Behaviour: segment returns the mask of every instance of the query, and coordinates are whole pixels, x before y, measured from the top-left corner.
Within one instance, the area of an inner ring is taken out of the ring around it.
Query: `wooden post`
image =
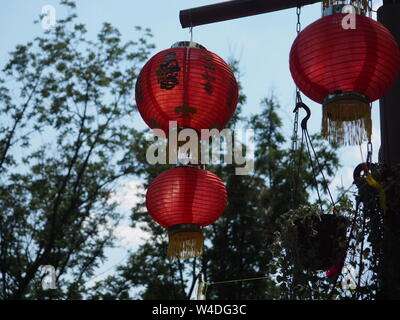
[[[399,129],[400,125],[400,77],[398,76],[397,80],[389,92],[380,100],[381,144],[381,159],[385,167],[387,186],[386,191],[387,205],[388,209],[383,224],[383,248],[382,259],[378,274],[381,287],[377,295],[377,299],[400,299],[400,181],[398,180],[393,184],[389,179],[395,179],[400,177],[400,133]],[[400,46],[400,0],[384,0],[383,4],[378,11],[378,21],[382,23],[394,36]]]

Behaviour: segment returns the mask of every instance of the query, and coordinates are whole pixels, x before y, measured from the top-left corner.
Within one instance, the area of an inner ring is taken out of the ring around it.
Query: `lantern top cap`
[[[342,13],[347,14],[351,14],[366,15],[371,12],[372,8],[370,8],[368,0],[322,0],[322,15],[323,17],[334,14]]]
[[[170,47],[173,48],[183,47],[188,48],[197,48],[201,49],[206,50],[206,48],[200,44],[192,41],[179,41],[175,43]]]

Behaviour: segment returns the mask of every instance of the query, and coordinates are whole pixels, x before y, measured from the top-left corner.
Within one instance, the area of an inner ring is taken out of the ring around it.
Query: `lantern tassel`
[[[350,145],[360,145],[362,142],[370,139],[372,131],[371,108],[367,100],[356,96],[349,96],[348,94],[334,97],[325,102],[323,106],[322,131],[322,136],[328,139],[330,143],[337,146]]]
[[[168,247],[167,258],[172,259],[187,259],[196,257],[200,256],[203,250],[203,246],[204,238],[201,230],[199,226],[190,224],[182,224],[169,229],[169,242]]]

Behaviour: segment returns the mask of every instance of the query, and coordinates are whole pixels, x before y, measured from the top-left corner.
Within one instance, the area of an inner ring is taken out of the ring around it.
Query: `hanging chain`
[[[370,138],[367,145],[367,159],[366,159],[368,167],[370,167],[371,163],[372,163],[373,147],[371,140]]]
[[[297,20],[296,27],[297,36],[300,34],[301,30],[301,6],[298,6],[296,9]],[[301,97],[299,88],[296,85],[296,103],[301,102]],[[298,107],[297,110],[298,112]]]
[[[298,6],[296,9],[297,21],[296,30],[298,35],[300,33],[301,29],[301,19],[300,21],[301,15],[301,6]]]
[[[372,0],[368,0],[368,4],[367,6],[369,13],[368,11],[369,17],[370,18],[372,18],[373,6]]]
[[[296,151],[298,146],[298,129],[299,125],[298,124],[298,120],[299,112],[298,103],[302,102],[300,92],[297,86],[296,88],[296,105],[294,110],[293,111],[295,114],[294,121],[293,134],[292,143],[292,147],[293,151]]]
[[[291,190],[291,195],[290,208],[293,209],[295,208],[295,193],[297,190],[297,183],[298,177],[296,177],[296,154],[298,147],[298,123],[299,109],[297,105],[301,100],[300,91],[298,87],[296,86],[296,106],[293,112],[295,113],[294,120],[293,134],[292,141],[292,164]],[[297,18],[296,29],[297,35],[299,35],[301,28],[301,8],[299,5],[296,9]]]
[[[291,169],[292,173],[291,182],[291,196],[290,207],[291,209],[295,209],[295,194],[297,190],[297,182],[298,178],[296,174],[296,155],[298,147],[298,119],[299,113],[298,108],[295,108],[294,113],[295,113],[294,122],[293,134],[292,141],[292,148],[291,152],[292,156],[291,162]]]
[[[371,138],[370,134],[368,138],[367,149],[367,156],[366,161],[368,169],[372,168],[371,167],[372,161],[373,150],[373,147],[371,139]],[[370,103],[370,107],[372,108],[372,103]]]
[[[298,128],[298,118],[299,108],[297,108],[297,103],[302,102],[301,98],[301,94],[299,89],[296,85],[296,107],[294,111],[295,113],[294,130],[293,143],[292,147],[296,150],[297,150]],[[298,6],[296,9],[297,20],[296,27],[297,36],[300,34],[301,30],[301,6]]]

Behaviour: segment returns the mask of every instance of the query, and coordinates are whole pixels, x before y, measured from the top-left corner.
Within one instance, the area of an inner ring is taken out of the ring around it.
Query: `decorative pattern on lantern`
[[[163,129],[168,137],[169,121],[177,121],[177,126],[198,130],[215,128],[219,130],[223,129],[235,111],[238,99],[238,86],[235,77],[230,68],[219,56],[207,50],[202,46],[193,42],[179,42],[170,49],[163,50],[151,58],[143,67],[136,83],[136,101],[140,114],[149,127]]]
[[[292,46],[290,54],[290,70],[295,83],[305,95],[316,102],[323,104],[322,135],[328,138],[331,143],[338,145],[349,145],[360,144],[371,136],[372,127],[370,103],[383,96],[390,88],[396,79],[400,68],[400,58],[399,49],[395,40],[391,34],[382,24],[362,15],[355,15],[356,28],[345,29],[342,22],[346,15],[336,13],[321,18],[304,29],[298,36]]]
[[[227,192],[224,184],[219,177],[209,171],[193,167],[180,166],[165,171],[153,180],[147,191],[146,198],[146,203],[147,209],[151,217],[159,224],[168,229],[169,235],[168,258],[189,258],[198,256],[201,254],[203,246],[203,237],[201,228],[212,223],[220,217],[224,211],[227,203]]]

